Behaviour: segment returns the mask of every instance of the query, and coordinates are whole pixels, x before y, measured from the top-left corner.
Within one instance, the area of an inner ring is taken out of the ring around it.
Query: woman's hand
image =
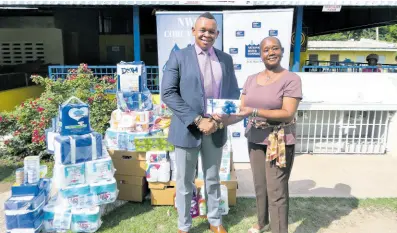
[[[242,117],[244,117],[244,118],[249,116],[252,115],[253,111],[253,108],[249,107],[241,107],[240,110],[240,112],[235,114],[232,115],[234,115]]]

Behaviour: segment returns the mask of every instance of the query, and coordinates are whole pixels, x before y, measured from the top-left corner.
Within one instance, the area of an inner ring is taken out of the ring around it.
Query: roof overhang
[[[25,5],[36,6],[73,5],[99,6],[102,5],[223,5],[246,6],[318,6],[330,5],[353,6],[397,6],[397,0],[272,0],[256,1],[232,0],[228,1],[216,0],[186,1],[161,0],[161,1],[149,1],[140,0],[142,1],[124,0],[3,0],[0,5],[15,6],[20,6]]]

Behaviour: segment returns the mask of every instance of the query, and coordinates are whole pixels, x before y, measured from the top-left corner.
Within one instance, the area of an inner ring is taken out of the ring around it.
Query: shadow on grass
[[[248,230],[247,225],[247,221],[251,221],[252,217],[256,215],[256,210],[255,199],[249,198],[238,198],[236,206],[230,206],[228,215],[223,216],[222,221],[225,228],[230,231],[235,232],[245,232]],[[207,231],[209,226],[208,225],[208,221],[202,218],[199,225],[192,228],[191,233],[202,233]]]
[[[339,220],[343,217],[348,215],[355,209],[359,208],[359,199],[358,199],[351,195],[351,187],[345,184],[339,183],[333,188],[323,188],[323,187],[306,190],[309,195],[326,196],[327,198],[316,197],[302,198],[292,198],[290,202],[289,217],[289,224],[300,222],[294,233],[315,233],[324,228],[328,228],[333,221]],[[315,187],[315,181],[304,180],[305,184],[303,187]]]

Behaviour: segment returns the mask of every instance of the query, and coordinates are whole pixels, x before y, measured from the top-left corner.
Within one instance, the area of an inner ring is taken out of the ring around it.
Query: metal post
[[[141,61],[140,52],[140,23],[139,10],[139,6],[133,6],[133,28],[134,46],[134,61]]]
[[[303,6],[299,6],[297,7],[296,24],[295,31],[294,50],[293,64],[292,71],[295,72],[299,72],[300,65],[300,61],[301,41],[302,28],[303,14]]]

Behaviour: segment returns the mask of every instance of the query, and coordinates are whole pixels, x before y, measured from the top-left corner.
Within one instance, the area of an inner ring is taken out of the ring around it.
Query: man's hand
[[[204,118],[199,122],[198,127],[202,133],[203,132],[205,135],[209,135],[213,133],[217,130],[217,125],[215,121],[213,119],[209,118]]]

